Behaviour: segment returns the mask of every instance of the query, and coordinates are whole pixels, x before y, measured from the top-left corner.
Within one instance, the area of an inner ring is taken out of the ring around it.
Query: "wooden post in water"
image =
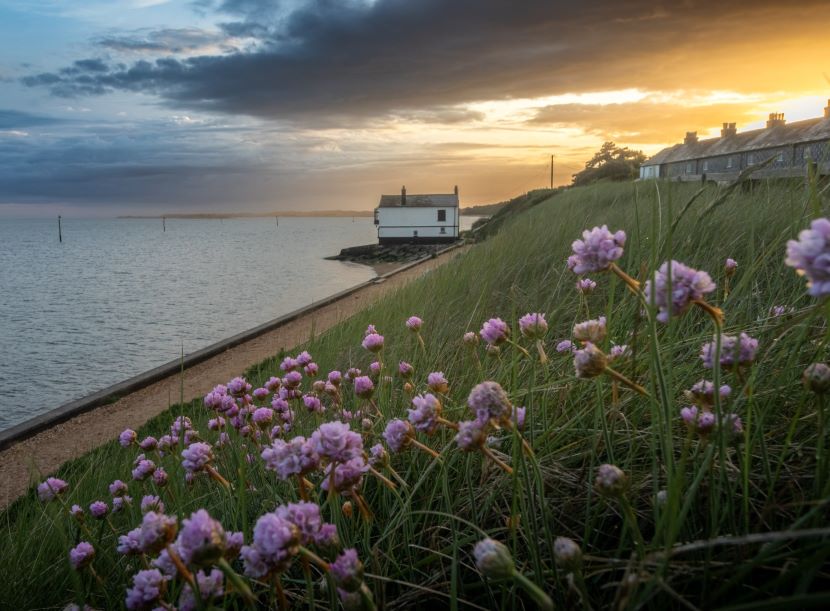
[[[163,224],[163,232],[166,232],[166,217],[163,216],[162,218]]]
[[[279,225],[279,220],[278,216],[275,216],[276,224],[277,228]]]
[[[62,243],[62,238],[61,219],[61,215],[58,215],[58,219],[59,239],[59,243]]]

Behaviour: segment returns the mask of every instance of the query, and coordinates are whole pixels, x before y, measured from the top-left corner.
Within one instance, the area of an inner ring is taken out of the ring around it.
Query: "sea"
[[[5,388],[0,403],[0,431],[59,406],[211,344],[375,277],[372,267],[324,259],[345,247],[376,242],[376,230],[371,217],[283,217],[248,219],[165,219],[164,226],[161,219],[61,219],[62,242],[58,241],[57,219],[0,219],[0,387]],[[462,216],[463,230],[475,219]]]

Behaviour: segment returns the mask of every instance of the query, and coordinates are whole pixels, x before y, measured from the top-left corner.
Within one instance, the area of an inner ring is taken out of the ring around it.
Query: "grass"
[[[392,464],[409,486],[393,491],[368,478],[362,490],[375,519],[346,518],[335,504],[325,504],[324,517],[336,523],[343,545],[356,547],[366,567],[366,582],[379,605],[390,610],[430,605],[449,608],[535,608],[522,588],[481,578],[470,551],[485,534],[506,544],[523,576],[543,588],[560,608],[668,609],[764,609],[825,608],[830,604],[828,502],[830,483],[818,477],[817,451],[825,446],[819,398],[803,388],[799,376],[808,363],[825,360],[828,336],[824,305],[806,296],[803,280],[783,264],[784,244],[826,208],[815,193],[791,182],[769,182],[732,190],[724,199],[716,188],[672,183],[600,184],[559,193],[504,222],[501,231],[463,255],[305,344],[323,371],[356,366],[366,370],[372,358],[359,344],[369,322],[387,337],[383,360],[392,367],[404,359],[414,364],[418,391],[424,391],[427,372],[441,370],[451,382],[443,413],[448,420],[470,419],[465,407],[468,391],[483,378],[499,381],[516,404],[528,407],[526,437],[534,457],[523,454],[514,432],[498,433],[497,452],[515,470],[509,476],[480,454],[459,452],[448,429],[420,440],[442,453],[441,463],[414,449],[392,456]],[[747,332],[761,341],[757,363],[741,375],[726,370],[716,374],[734,389],[724,408],[741,416],[744,432],[736,441],[717,434],[705,441],[687,433],[679,418],[684,389],[713,373],[702,368],[698,354],[702,343],[713,338],[712,321],[699,309],[657,327],[622,282],[609,273],[591,275],[600,284],[594,294],[581,298],[574,289],[575,277],[564,265],[571,243],[586,228],[602,224],[628,232],[622,268],[643,280],[667,257],[710,272],[719,289],[711,301],[725,310],[727,333]],[[55,503],[43,506],[31,491],[2,514],[0,608],[59,608],[83,595],[96,608],[120,608],[130,576],[140,567],[138,559],[121,557],[114,551],[114,536],[102,522],[94,567],[107,586],[70,570],[66,552],[80,533]],[[243,530],[248,541],[257,516],[297,497],[296,487],[281,482],[256,459],[247,467],[239,443],[217,452],[217,468],[231,480],[243,468],[250,486],[228,492],[205,477],[186,489],[174,455],[162,459],[173,483],[162,494],[170,512],[182,518],[203,506],[229,530]],[[555,354],[555,342],[569,337],[574,323],[601,315],[608,318],[609,340],[630,345],[633,356],[614,367],[649,390],[648,398],[611,383],[610,378],[576,379],[570,358]],[[483,371],[460,337],[496,315],[511,323],[515,339],[520,315],[546,312],[548,366],[507,345],[498,359],[478,353]],[[72,484],[67,503],[108,500],[107,485],[117,477],[127,481],[136,452],[111,443],[62,467],[58,475]],[[164,434],[174,415],[187,414],[209,442],[216,438],[205,423],[213,414],[196,401],[172,408],[143,427],[139,436]],[[283,581],[292,604],[332,608],[333,594],[317,586],[310,589],[296,562]],[[405,417],[408,399],[398,378],[380,387],[377,402],[385,417],[368,435],[367,446],[377,442],[387,418]],[[599,496],[592,485],[599,465],[610,462],[624,470],[630,481],[624,501]],[[576,540],[584,554],[581,570],[571,573],[555,566],[552,541],[561,535]],[[115,529],[123,534],[141,521],[137,501],[131,510],[111,516]],[[412,313],[424,318],[425,353],[402,323]],[[245,373],[255,387],[276,373],[277,357]],[[295,432],[307,435],[318,425],[312,415],[299,412]],[[729,256],[740,264],[725,296],[723,262]],[[130,481],[136,501],[153,487]],[[795,309],[781,318],[769,315],[776,304]]]

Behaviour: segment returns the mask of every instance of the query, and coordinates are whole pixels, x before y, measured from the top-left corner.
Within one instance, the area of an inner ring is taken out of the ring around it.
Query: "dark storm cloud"
[[[762,35],[792,36],[794,31],[809,36],[817,21],[809,18],[827,2],[807,0],[789,6],[747,0],[671,2],[661,7],[652,0],[577,3],[561,0],[452,0],[379,0],[374,3],[322,0],[304,3],[290,10],[278,2],[228,1],[201,4],[237,18],[223,25],[226,33],[256,37],[260,44],[245,52],[176,59],[162,58],[91,74],[45,73],[24,78],[25,85],[49,87],[58,96],[84,95],[123,90],[157,94],[173,105],[272,118],[298,118],[323,115],[362,116],[461,104],[472,101],[615,88],[683,88],[679,69],[693,85],[747,90],[753,77],[727,49]],[[700,51],[708,47],[713,52],[705,62]],[[766,40],[766,46],[775,49],[775,40]]]

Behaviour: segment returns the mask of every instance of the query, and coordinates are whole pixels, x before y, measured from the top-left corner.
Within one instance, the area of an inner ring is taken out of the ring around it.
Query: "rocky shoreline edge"
[[[446,249],[450,246],[461,244],[462,240],[450,243],[427,244],[423,243],[414,243],[383,245],[376,243],[345,248],[337,255],[324,257],[328,260],[333,260],[350,262],[372,266],[383,264],[403,264],[437,256],[438,252]]]

